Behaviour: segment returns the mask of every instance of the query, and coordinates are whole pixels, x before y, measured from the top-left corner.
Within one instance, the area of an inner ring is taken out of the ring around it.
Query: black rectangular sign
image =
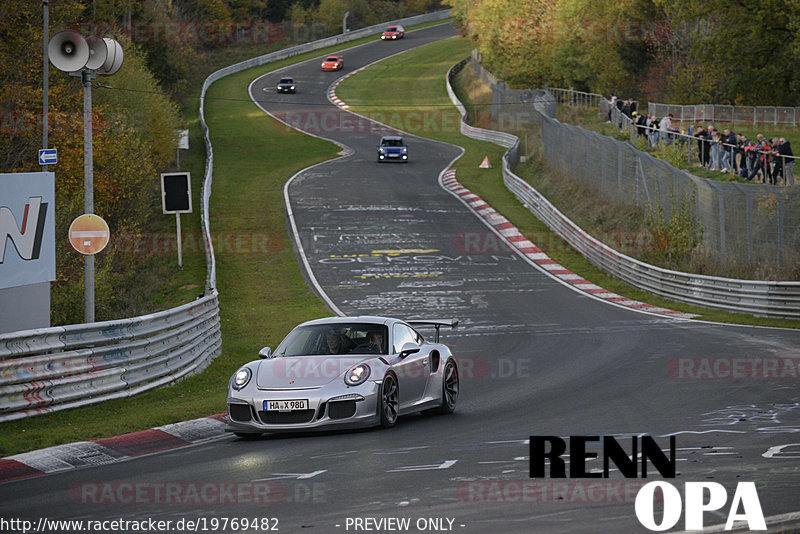
[[[192,213],[190,172],[181,172],[179,173],[161,173],[162,199],[162,205],[163,213],[167,214],[176,213]]]

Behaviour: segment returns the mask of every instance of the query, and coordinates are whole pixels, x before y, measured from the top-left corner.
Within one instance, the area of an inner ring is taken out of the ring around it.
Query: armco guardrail
[[[639,261],[615,250],[589,235],[563,214],[529,184],[513,173],[509,167],[518,160],[518,138],[514,147],[503,156],[502,169],[505,184],[533,214],[599,268],[637,288],[681,302],[711,308],[770,317],[800,319],[800,282],[741,280],[684,273],[661,268]],[[465,64],[466,59],[449,70],[447,76],[447,90],[451,100],[462,114],[461,132],[470,137],[492,142],[508,148],[510,134],[475,128],[466,124],[466,110],[453,91],[450,83],[452,76]],[[534,108],[538,111],[545,108],[534,103]],[[551,102],[553,96],[544,99]]]
[[[204,369],[220,351],[221,343],[217,292],[212,290],[208,295],[190,303],[162,312],[121,320],[31,330],[0,335],[0,422],[8,421],[133,395],[174,381]]]

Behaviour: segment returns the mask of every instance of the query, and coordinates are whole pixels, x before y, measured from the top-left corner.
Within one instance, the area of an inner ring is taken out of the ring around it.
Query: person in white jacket
[[[669,114],[661,120],[659,125],[660,135],[660,139],[664,142],[665,146],[669,145],[670,141],[670,133],[672,125],[672,121],[673,115]]]

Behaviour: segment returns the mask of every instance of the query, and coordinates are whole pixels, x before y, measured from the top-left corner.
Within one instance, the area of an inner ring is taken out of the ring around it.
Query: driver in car
[[[382,353],[382,341],[383,337],[380,332],[373,331],[368,334],[364,343],[355,349],[359,352],[368,353],[373,353],[378,354]]]

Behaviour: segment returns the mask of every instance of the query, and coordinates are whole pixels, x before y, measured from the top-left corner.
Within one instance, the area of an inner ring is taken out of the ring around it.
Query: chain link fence
[[[575,126],[564,124],[554,119],[556,99],[534,105],[533,98],[539,91],[510,89],[481,67],[477,54],[472,54],[472,64],[478,74],[492,89],[492,117],[501,129],[519,132],[540,126],[543,153],[550,167],[592,187],[604,198],[618,203],[638,206],[646,211],[661,208],[667,223],[675,209],[682,203],[690,208],[702,228],[702,245],[705,251],[718,261],[747,268],[756,266],[782,270],[800,263],[800,187],[777,187],[767,184],[747,184],[735,182],[722,182],[695,176],[634,147],[630,142],[624,142]],[[538,113],[536,106],[549,108],[547,113]]]
[[[709,104],[689,105],[679,105],[655,103],[649,102],[648,107],[648,112],[659,117],[665,116],[672,113],[675,120],[691,123],[749,124],[756,125],[786,125],[797,126],[800,121],[800,107],[746,106],[718,105]]]
[[[578,91],[571,89],[564,89],[547,87],[546,89],[552,94],[555,99],[557,104],[585,107],[600,107],[602,103],[607,101],[603,95]]]

